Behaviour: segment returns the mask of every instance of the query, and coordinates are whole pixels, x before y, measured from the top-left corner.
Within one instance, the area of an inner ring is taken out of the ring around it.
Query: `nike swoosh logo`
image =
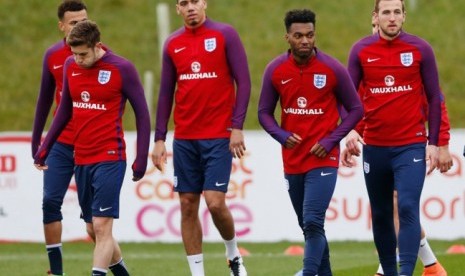
[[[369,63],[379,60],[381,58],[368,58],[367,61]]]
[[[75,76],[81,75],[83,73],[76,73],[72,72],[72,74],[73,78]]]
[[[215,185],[216,186],[218,187],[226,185],[228,183],[220,183],[216,182]]]
[[[112,208],[113,207],[102,208],[101,206],[99,209],[100,212],[103,212]]]
[[[201,261],[195,261],[196,264],[201,263],[203,262]]]
[[[53,65],[53,69],[55,70],[60,68],[64,66],[62,65]]]
[[[321,172],[320,176],[321,174],[321,176],[325,176],[333,174],[334,173],[329,173]]]
[[[282,82],[280,83],[283,84],[283,85],[291,81],[293,78],[285,80],[280,81]]]
[[[418,159],[414,158],[413,161],[413,162],[417,163],[415,162],[419,162],[423,160],[424,159]]]
[[[185,49],[187,48],[185,47],[181,47],[183,48],[176,48],[174,51],[174,53],[178,53],[184,50]]]

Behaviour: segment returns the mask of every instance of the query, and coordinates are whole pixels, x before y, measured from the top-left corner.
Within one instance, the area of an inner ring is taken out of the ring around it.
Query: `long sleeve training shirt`
[[[427,42],[417,37],[401,31],[398,37],[390,41],[382,38],[377,34],[366,37],[355,43],[351,50],[348,62],[348,69],[350,74],[364,106],[365,115],[362,121],[356,128],[357,132],[362,135],[367,144],[379,146],[399,146],[423,142],[429,139],[429,144],[437,145],[441,118],[441,95],[435,58],[432,48]],[[428,111],[424,106],[425,93],[428,101]],[[426,132],[425,123],[427,117],[429,130]]]
[[[54,141],[71,117],[73,118],[74,126],[75,164],[80,165],[87,165],[107,161],[115,161],[126,160],[124,135],[123,130],[122,119],[127,99],[135,111],[137,134],[137,155],[132,167],[135,176],[143,177],[146,169],[150,137],[150,119],[142,85],[135,68],[129,61],[112,53],[108,50],[92,67],[88,68],[79,67],[71,56],[65,63],[65,73],[62,100],[52,126],[36,156],[36,163],[41,164]]]
[[[155,140],[166,140],[167,127],[174,101],[174,138],[179,139],[202,139],[229,138],[231,128],[242,129],[250,96],[251,83],[245,50],[236,31],[229,25],[207,19],[200,27],[193,29],[183,27],[173,33],[167,40],[164,46],[162,61],[162,72],[157,111],[155,131]]]
[[[258,110],[259,120],[263,128],[275,139],[283,145],[294,132],[302,138],[302,142],[292,149],[282,148],[282,156],[285,173],[292,174],[305,173],[312,169],[320,167],[339,167],[339,142],[357,123],[363,117],[363,108],[346,68],[338,61],[315,48],[316,54],[306,65],[298,65],[290,53],[282,54],[269,63],[265,69]],[[319,158],[309,153],[311,149],[317,142],[324,147],[328,153],[325,158]],[[278,101],[280,101],[281,111],[281,124],[280,126],[273,115]],[[339,108],[344,107],[348,115],[339,123],[340,119]]]

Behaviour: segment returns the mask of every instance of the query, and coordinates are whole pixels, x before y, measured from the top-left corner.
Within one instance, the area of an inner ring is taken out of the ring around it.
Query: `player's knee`
[[[61,211],[62,201],[56,200],[49,198],[44,198],[42,206],[43,214],[43,221],[45,224],[50,223],[56,221],[61,221],[63,217]]]
[[[315,221],[307,221],[309,222],[304,222],[304,226],[303,228],[304,234],[306,238],[307,239],[318,236],[324,236],[325,234],[325,232],[323,224]]]
[[[220,216],[225,212],[227,207],[226,206],[224,202],[214,201],[210,202],[209,202],[207,207],[208,207],[209,212],[215,217]]]

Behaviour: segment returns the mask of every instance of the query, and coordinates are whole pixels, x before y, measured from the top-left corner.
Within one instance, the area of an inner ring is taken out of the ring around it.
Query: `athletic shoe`
[[[247,276],[247,272],[243,264],[243,262],[242,257],[238,257],[240,256],[236,257],[232,260],[228,260],[228,265],[230,269],[230,276]]]
[[[301,270],[297,272],[294,276],[303,276],[303,269],[301,269]]]
[[[447,276],[447,273],[443,266],[438,262],[435,263],[435,264],[425,267],[423,272],[422,276]]]

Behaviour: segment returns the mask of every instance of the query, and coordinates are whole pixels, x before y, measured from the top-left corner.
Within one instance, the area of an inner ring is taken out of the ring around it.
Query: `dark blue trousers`
[[[337,168],[332,167],[316,168],[304,174],[286,174],[285,176],[289,186],[288,190],[292,204],[297,216],[299,225],[303,231],[305,239],[305,250],[303,264],[303,275],[313,275],[325,276],[332,275],[329,257],[329,249],[324,229],[325,215],[334,191],[337,178]]]
[[[425,155],[426,157],[425,144],[419,143],[405,146],[390,147],[364,146],[363,153],[363,165],[365,180],[371,207],[374,241],[379,255],[379,259],[386,276],[398,275],[396,256],[396,246],[399,250],[400,264],[400,275],[412,275],[414,270],[419,248],[421,229],[419,215],[420,198],[425,178],[426,168]],[[396,188],[398,195],[398,207],[400,226],[398,237],[396,238],[393,216],[393,192]]]

